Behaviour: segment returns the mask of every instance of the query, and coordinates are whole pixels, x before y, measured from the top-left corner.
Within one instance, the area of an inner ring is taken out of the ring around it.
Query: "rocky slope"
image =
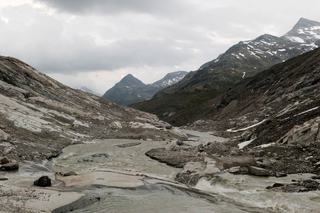
[[[158,148],[147,152],[148,156],[161,162],[184,169],[175,178],[180,182],[195,186],[201,178],[207,178],[212,184],[220,179],[216,177],[224,171],[237,175],[252,175],[262,177],[267,177],[271,176],[282,177],[292,174],[309,173],[317,175],[307,180],[293,180],[292,183],[282,184],[276,183],[267,187],[268,190],[288,192],[302,192],[319,190],[320,160],[320,58],[320,48],[277,65],[250,78],[244,79],[233,88],[221,95],[199,106],[199,120],[193,123],[189,128],[200,129],[211,132],[210,135],[222,136],[228,140],[220,140],[216,137],[203,141],[199,141],[199,137],[193,137],[186,141],[181,141],[166,148]],[[190,147],[190,143],[195,143],[198,139],[198,145]],[[193,135],[195,131],[190,130],[188,136]]]
[[[7,57],[0,57],[0,156],[4,156],[20,160],[27,159],[29,160],[49,158],[58,154],[62,148],[69,144],[81,142],[89,140],[93,138],[130,138],[143,139],[154,138],[161,140],[172,136],[179,137],[169,125],[158,120],[157,117],[152,115],[128,108],[122,107],[104,100],[94,95],[77,90],[72,89],[60,83],[41,73],[23,62],[13,58]]]
[[[227,130],[224,135],[232,136],[235,144],[240,149],[247,153],[250,153],[256,157],[264,160],[264,166],[270,170],[283,171],[287,173],[311,172],[320,174],[320,95],[320,48],[300,56],[292,59],[282,64],[276,65],[269,69],[239,83],[235,87],[219,97],[209,101],[204,105],[202,105],[202,118],[210,119],[211,121],[194,122],[194,126],[200,126],[223,131]]]
[[[151,84],[145,84],[130,74],[126,76],[118,83],[104,94],[103,97],[106,99],[122,105],[126,105],[127,106],[136,103],[151,99],[157,92],[178,82],[184,78],[187,72],[181,71],[176,72],[168,73],[165,77]]]
[[[263,35],[253,40],[238,43],[214,60],[205,64],[197,71],[189,73],[185,78],[178,83],[157,93],[152,100],[137,104],[135,107],[139,109],[157,114],[159,117],[175,125],[181,125],[194,120],[199,111],[199,104],[211,99],[232,87],[241,80],[255,75],[260,72],[274,65],[287,60],[293,57],[312,50],[318,47],[320,35],[320,23],[302,18],[294,27],[292,30],[282,37],[278,37],[270,35]]]

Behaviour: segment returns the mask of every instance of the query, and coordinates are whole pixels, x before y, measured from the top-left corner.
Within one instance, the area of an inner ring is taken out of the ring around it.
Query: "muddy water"
[[[99,196],[99,201],[90,205],[82,206],[74,212],[113,212],[120,213],[163,212],[167,213],[190,212],[219,212],[319,212],[320,206],[320,192],[298,193],[283,193],[267,191],[265,187],[274,183],[288,183],[293,179],[304,179],[310,175],[295,175],[282,178],[258,178],[247,176],[235,176],[224,172],[209,182],[203,178],[194,189],[175,183],[174,176],[180,170],[147,158],[144,153],[152,148],[163,147],[169,144],[163,142],[125,140],[101,140],[86,144],[76,145],[66,148],[61,156],[55,160],[55,170],[64,172],[73,171],[81,175],[62,178],[66,185],[85,194]],[[100,186],[98,187],[90,187],[83,190],[84,186]]]
[[[55,160],[55,170],[60,171],[74,171],[82,173],[105,171],[118,171],[135,174],[141,173],[142,174],[147,174],[151,176],[158,176],[162,178],[167,178],[172,179],[179,170],[153,160],[145,155],[146,152],[151,149],[165,146],[166,142],[145,141],[131,140],[123,140],[112,139],[108,140],[98,140],[88,144],[83,144],[67,147],[59,158]]]
[[[146,212],[161,213],[179,213],[177,212],[195,213],[199,212],[204,213],[220,212],[223,213],[236,212],[234,213],[246,212],[255,209],[251,208],[247,208],[220,200],[216,200],[215,196],[207,196],[184,190],[164,184],[154,184],[152,185],[146,185],[132,189],[123,189],[111,188],[103,190],[103,194],[108,194],[99,202],[81,209],[75,211],[75,212],[82,213],[96,212],[101,213],[109,212],[114,213],[142,213]]]
[[[96,212],[133,213],[148,212],[171,213],[184,212],[188,213],[199,212],[207,213],[216,212],[247,212],[246,210],[250,209],[259,210],[255,208],[247,207],[236,204],[230,203],[222,197],[208,193],[203,194],[179,184],[174,181],[174,175],[181,170],[173,168],[148,158],[144,153],[152,148],[163,147],[165,142],[140,141],[128,140],[106,140],[102,141],[94,141],[94,143],[71,146],[65,149],[63,154],[59,158],[55,160],[55,170],[64,172],[73,171],[83,175],[73,177],[69,177],[62,179],[67,185],[74,188],[92,185],[99,185],[98,188],[90,188],[85,191],[86,194],[98,196],[100,201],[81,208],[73,212]]]

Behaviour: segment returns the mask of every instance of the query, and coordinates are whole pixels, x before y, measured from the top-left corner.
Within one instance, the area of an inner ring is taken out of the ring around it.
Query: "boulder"
[[[5,163],[7,164],[0,165],[0,171],[17,171],[19,168],[19,164],[17,162],[13,161],[14,162]]]
[[[257,164],[253,156],[248,155],[245,155],[241,156],[231,156],[223,157],[219,158],[219,163],[224,169],[228,169],[234,167],[239,167],[237,166],[244,167],[253,166],[257,165]]]
[[[168,124],[169,125],[165,125],[165,129],[170,130],[173,128],[172,125]]]
[[[77,176],[78,174],[76,172],[72,171],[64,173],[61,173],[61,175],[65,177],[72,176]]]
[[[237,167],[232,167],[228,169],[228,172],[232,174],[248,174],[249,172],[248,167],[235,166]]]
[[[271,186],[267,186],[266,189],[271,189],[285,186],[285,185],[280,183],[276,183]]]
[[[268,170],[259,167],[251,166],[248,167],[244,166],[235,166],[237,167],[232,167],[227,170],[229,173],[239,175],[239,174],[246,175],[244,174],[256,176],[261,176],[265,177],[273,175],[272,174],[272,172]]]
[[[178,168],[182,168],[189,162],[196,162],[203,161],[203,157],[202,156],[198,156],[197,153],[191,152],[193,151],[175,150],[168,150],[164,148],[154,148],[156,149],[152,149],[145,153],[147,156],[162,163],[165,163],[170,166]]]
[[[10,163],[9,159],[5,157],[4,158],[0,158],[0,163],[1,165]]]
[[[262,176],[267,177],[272,175],[272,172],[268,170],[258,167],[252,166],[250,166],[248,167],[249,175],[258,176]]]
[[[275,191],[287,192],[291,193],[304,192],[315,191],[320,190],[320,184],[318,181],[312,180],[303,180],[301,181],[295,181],[294,183],[288,184],[281,184],[277,183],[271,186],[269,186],[265,189],[267,189]]]
[[[320,175],[315,175],[317,176],[312,176],[311,179],[316,180],[320,180]]]
[[[43,187],[50,187],[52,186],[51,179],[47,176],[43,176],[38,179],[39,180],[34,181],[34,185],[36,186]]]
[[[2,130],[0,128],[0,141],[7,141],[9,138],[9,134],[8,134]]]

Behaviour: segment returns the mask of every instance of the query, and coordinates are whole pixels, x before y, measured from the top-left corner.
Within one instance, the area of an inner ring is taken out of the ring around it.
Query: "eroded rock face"
[[[129,138],[144,139],[148,138],[160,140],[164,140],[168,138],[181,138],[174,131],[164,128],[167,124],[159,120],[156,116],[125,107],[121,107],[115,104],[102,99],[100,97],[78,90],[72,89],[60,83],[36,70],[32,67],[19,60],[9,57],[0,57],[0,142],[4,141],[7,143],[0,143],[0,153],[5,153],[10,158],[25,160],[36,160],[47,159],[56,156],[66,146],[70,144],[91,140],[93,138],[97,139],[110,138]],[[133,127],[130,122],[138,123],[143,125]]]
[[[300,125],[295,125],[283,138],[279,140],[279,142],[284,144],[299,145],[297,144],[304,145],[309,145],[312,143],[319,143],[320,141],[320,117],[318,117],[310,120]]]

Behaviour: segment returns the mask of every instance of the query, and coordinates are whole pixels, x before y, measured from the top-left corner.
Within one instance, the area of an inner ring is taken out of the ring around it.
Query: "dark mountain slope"
[[[202,119],[195,122],[192,126],[196,128],[205,128],[211,130],[217,130],[222,134],[233,138],[234,146],[239,148],[241,155],[249,155],[254,156],[257,161],[259,166],[276,173],[315,173],[320,174],[320,49],[317,49],[277,65],[252,77],[239,82],[235,87],[222,95],[211,100],[199,106],[200,113],[198,119]],[[215,150],[214,145],[205,148],[206,152],[210,153]]]
[[[243,81],[220,97],[207,102],[207,111],[202,116],[206,118],[210,117],[210,119],[226,123],[225,127],[240,128],[265,120],[258,129],[260,137],[263,135],[263,140],[271,141],[278,140],[283,134],[287,132],[296,125],[300,125],[309,120],[320,116],[320,49],[318,49],[275,66],[270,69],[260,73],[253,77]],[[263,142],[256,142],[259,144]]]
[[[122,80],[109,90],[103,95],[103,98],[114,102],[123,105],[129,105],[133,103],[138,102],[145,100],[143,98],[145,91],[142,91],[142,88],[145,88],[146,86],[144,83],[130,74],[126,76],[125,76]]]
[[[151,99],[158,91],[174,84],[178,82],[183,79],[187,72],[181,71],[176,72],[168,73],[165,77],[151,84],[145,84],[130,74],[126,76],[118,83],[113,87],[106,92],[102,97],[106,99],[122,105],[126,105],[127,106],[136,103]]]
[[[227,90],[243,79],[250,77],[276,64],[287,60],[293,57],[309,51],[317,47],[317,39],[320,35],[320,23],[301,18],[294,28],[287,34],[281,37],[277,37],[270,35],[263,35],[253,40],[239,43],[232,47],[216,59],[203,65],[198,71],[189,73],[185,78],[178,83],[157,93],[154,98],[148,101],[134,105],[136,108],[157,114],[160,118],[176,125],[182,125],[194,120],[200,111],[199,106],[203,103],[213,98]]]

